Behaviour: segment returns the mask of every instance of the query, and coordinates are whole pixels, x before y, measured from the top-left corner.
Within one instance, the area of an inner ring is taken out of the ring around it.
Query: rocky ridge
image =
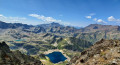
[[[30,56],[22,54],[21,52],[17,50],[18,51],[12,51],[14,52],[10,51],[10,50],[8,45],[4,42],[0,43],[0,65],[43,65],[41,61],[37,60],[34,58]]]
[[[82,54],[79,56],[77,56],[73,57],[68,65],[120,65],[120,40],[107,40],[103,39],[97,42],[91,47],[80,53]]]

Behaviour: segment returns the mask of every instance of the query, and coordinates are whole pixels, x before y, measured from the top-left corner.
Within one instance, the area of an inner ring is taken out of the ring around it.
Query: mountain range
[[[79,29],[71,26],[67,26],[61,25],[58,23],[53,22],[53,23],[48,24],[44,24],[36,25],[36,26],[24,24],[18,23],[7,23],[0,21],[0,27],[1,31],[4,31],[9,29],[16,30],[18,29],[22,31],[20,32],[31,33],[40,34],[44,33],[48,33],[56,36],[63,37],[73,37],[89,41],[89,42],[96,43],[94,42],[98,41],[103,38],[106,39],[118,39],[120,38],[119,35],[120,30],[120,26],[105,25],[97,24],[91,24],[83,28],[81,28]]]
[[[48,24],[44,24],[36,25],[37,26],[30,25],[19,23],[7,23],[0,21],[0,41],[5,41],[12,51],[19,50],[21,53],[32,56],[36,56],[38,58],[46,59],[45,56],[44,52],[51,50],[57,50],[55,49],[63,50],[64,54],[65,54],[70,58],[74,57],[75,55],[79,55],[82,51],[93,46],[95,42],[100,41],[102,39],[120,39],[120,26],[107,25],[95,24],[91,24],[83,28],[78,28],[71,26],[65,26],[58,23],[53,22],[53,23]]]

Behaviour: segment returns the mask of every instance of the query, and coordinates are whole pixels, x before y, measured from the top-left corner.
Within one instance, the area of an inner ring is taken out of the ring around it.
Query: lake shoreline
[[[49,50],[44,52],[45,55],[53,52],[61,52],[67,59],[64,61],[70,61],[70,58],[65,54],[63,50],[55,49],[51,50]],[[60,62],[59,61],[59,63],[60,63]]]

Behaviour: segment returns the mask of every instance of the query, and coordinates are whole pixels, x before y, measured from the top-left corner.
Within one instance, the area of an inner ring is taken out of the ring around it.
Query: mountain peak
[[[61,25],[59,23],[53,22],[50,24],[58,24]]]
[[[91,24],[89,25],[81,30],[83,30],[83,32],[90,32],[103,31],[118,31],[119,26],[107,25],[95,24]]]
[[[0,43],[0,46],[9,46],[3,41],[4,42]]]
[[[63,26],[60,24],[55,22],[52,22],[51,24],[50,22],[50,26]]]

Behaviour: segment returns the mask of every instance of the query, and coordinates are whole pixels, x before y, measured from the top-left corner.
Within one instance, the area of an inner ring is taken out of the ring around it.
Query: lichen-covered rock
[[[120,57],[119,59],[120,55],[120,51],[119,53],[120,49],[120,40],[107,40],[103,39],[97,42],[91,47],[90,48],[85,50],[86,51],[81,52],[81,54],[82,55],[73,57],[73,59],[71,59],[70,63],[67,65],[120,65]]]
[[[34,58],[30,56],[22,54],[20,51],[13,51],[15,52],[10,51],[9,47],[5,42],[1,42],[3,43],[0,43],[0,65],[43,65],[41,61],[37,60]]]

